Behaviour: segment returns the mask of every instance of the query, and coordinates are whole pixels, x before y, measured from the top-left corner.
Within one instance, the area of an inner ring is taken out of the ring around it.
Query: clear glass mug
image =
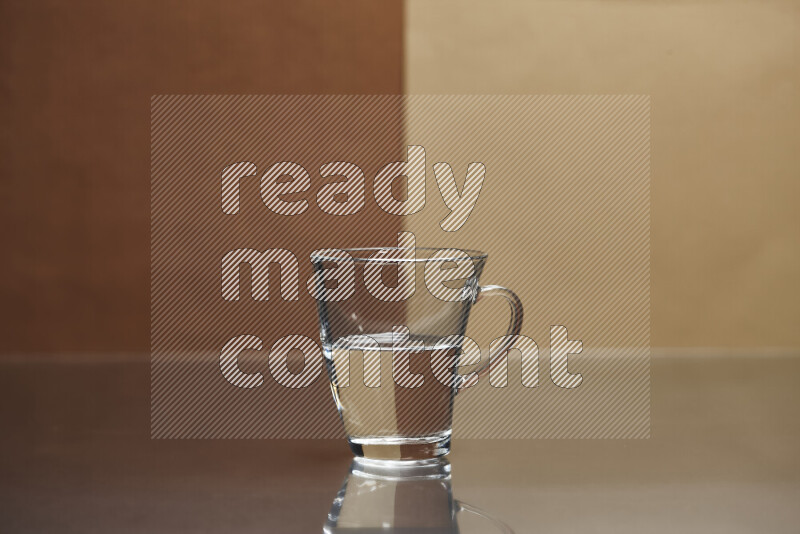
[[[471,249],[399,248],[332,249],[316,251],[311,257],[315,275],[311,282],[317,300],[321,341],[333,394],[351,450],[356,456],[382,460],[426,460],[447,454],[450,449],[454,397],[465,381],[458,373],[463,341],[470,311],[476,300],[490,296],[503,296],[510,304],[510,325],[502,343],[472,374],[473,379],[485,373],[496,359],[504,357],[521,331],[523,309],[519,298],[511,290],[498,286],[480,286],[478,282],[488,255]]]

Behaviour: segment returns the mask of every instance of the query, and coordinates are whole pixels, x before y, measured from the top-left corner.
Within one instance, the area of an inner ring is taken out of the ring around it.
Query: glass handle
[[[511,314],[509,326],[506,337],[503,343],[494,353],[490,351],[488,361],[476,369],[477,376],[483,376],[490,369],[492,364],[499,358],[506,357],[508,350],[512,348],[521,332],[524,313],[522,303],[518,296],[511,290],[501,286],[493,285],[479,286],[476,302],[480,301],[483,297],[499,296],[504,297],[509,304]]]
[[[514,532],[508,525],[497,519],[492,517],[485,512],[469,504],[456,500],[457,510],[459,513],[466,512],[474,514],[490,522],[496,527],[497,531],[506,534],[514,534]]]

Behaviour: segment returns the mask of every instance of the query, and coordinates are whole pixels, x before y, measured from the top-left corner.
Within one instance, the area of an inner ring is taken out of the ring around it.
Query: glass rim
[[[353,248],[332,249],[344,252],[350,255],[353,261],[362,263],[371,262],[416,262],[439,261],[458,261],[468,259],[473,261],[487,259],[488,253],[472,249],[461,249],[453,247],[357,247]],[[391,251],[413,251],[415,257],[374,257],[375,253]],[[312,262],[327,261],[341,261],[341,257],[324,254],[311,253],[310,258]],[[440,251],[451,251],[455,254],[435,258],[431,257],[435,253]],[[425,257],[419,257],[417,251],[424,251],[428,253]]]

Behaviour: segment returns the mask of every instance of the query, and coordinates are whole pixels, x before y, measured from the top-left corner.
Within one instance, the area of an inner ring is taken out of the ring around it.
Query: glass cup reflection
[[[514,533],[508,526],[471,506],[455,500],[452,495],[450,463],[443,459],[435,459],[415,463],[378,461],[362,458],[355,458],[342,487],[334,500],[323,530],[327,534],[357,533],[362,534],[376,533],[389,534],[409,533],[432,534],[458,533],[465,534],[472,531],[459,525],[459,516],[466,512],[481,522],[476,532],[491,532]]]

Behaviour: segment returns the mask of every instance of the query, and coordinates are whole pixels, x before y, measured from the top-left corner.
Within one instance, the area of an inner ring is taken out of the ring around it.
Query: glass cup
[[[486,372],[494,361],[504,357],[520,333],[523,311],[519,298],[511,290],[498,286],[480,286],[478,282],[488,254],[468,249],[398,248],[330,249],[315,251],[311,257],[315,274],[310,283],[318,304],[321,342],[333,394],[351,450],[356,456],[374,459],[420,461],[449,453],[452,430],[453,402],[459,389],[467,384],[457,368],[462,364],[462,347],[469,314],[473,305],[481,297],[502,296],[510,303],[511,316],[508,331],[496,350],[470,374],[472,380]]]

